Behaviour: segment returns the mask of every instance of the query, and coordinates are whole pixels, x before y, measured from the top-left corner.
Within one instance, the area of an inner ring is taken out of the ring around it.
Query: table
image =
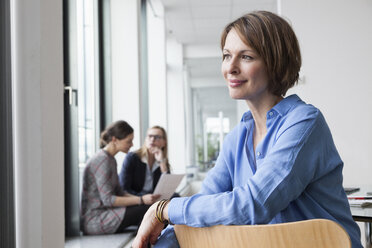
[[[350,207],[353,218],[356,221],[365,223],[365,247],[368,248],[372,248],[372,208],[370,207],[363,208],[359,207],[353,207],[355,206],[351,207]],[[367,192],[372,192],[372,186],[363,186],[365,187],[360,187],[360,191],[354,193],[349,195],[349,196],[353,196],[360,195],[366,196]]]

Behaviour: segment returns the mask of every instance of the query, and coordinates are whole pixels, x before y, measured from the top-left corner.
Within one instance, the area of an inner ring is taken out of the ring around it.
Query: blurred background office
[[[174,173],[193,173],[190,181],[202,178],[205,172],[212,167],[224,137],[236,124],[247,109],[245,103],[231,100],[220,72],[221,53],[219,46],[220,32],[225,24],[246,12],[257,9],[273,11],[289,19],[299,39],[303,60],[299,84],[287,94],[298,93],[302,99],[313,104],[323,112],[332,131],[335,142],[344,162],[344,185],[371,184],[372,138],[372,97],[372,28],[372,0],[347,1],[295,0],[96,0],[4,0],[1,4],[3,22],[1,22],[2,57],[1,94],[8,97],[2,97],[1,120],[6,128],[2,129],[4,140],[4,146],[12,148],[0,157],[7,164],[1,168],[6,185],[1,190],[8,208],[0,208],[12,218],[0,222],[14,228],[15,232],[5,236],[15,240],[18,247],[63,247],[65,236],[78,234],[79,175],[88,159],[98,148],[99,133],[107,124],[120,119],[128,121],[135,130],[134,149],[138,148],[144,139],[148,127],[156,124],[166,128],[169,139],[169,157]],[[119,165],[124,158],[122,154],[116,157]]]

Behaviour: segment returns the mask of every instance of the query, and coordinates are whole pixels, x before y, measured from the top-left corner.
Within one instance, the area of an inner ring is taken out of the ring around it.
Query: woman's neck
[[[111,141],[110,143],[106,145],[103,149],[104,150],[110,154],[111,156],[115,156],[116,155],[118,151],[115,146]]]
[[[267,112],[283,99],[283,97],[271,95],[267,95],[267,96],[262,98],[257,101],[253,101],[249,100],[246,101],[249,108],[252,114],[255,123],[253,140],[254,142],[254,149],[255,149],[257,145],[265,136],[267,132],[267,128],[266,124],[267,120]]]
[[[284,98],[280,96],[268,95],[267,96],[260,99],[256,101],[248,100],[246,101],[249,108],[252,114],[256,127],[258,127],[257,132],[261,129],[265,129],[266,128],[266,124],[267,112],[283,99]]]

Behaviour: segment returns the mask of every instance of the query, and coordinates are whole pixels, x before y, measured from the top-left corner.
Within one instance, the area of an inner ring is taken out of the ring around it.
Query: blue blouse
[[[250,110],[243,115],[240,123],[226,136],[222,149],[215,166],[208,174],[203,183],[200,193],[189,197],[173,198],[169,204],[168,213],[171,222],[175,224],[183,224],[196,227],[201,227],[221,224],[226,225],[265,224],[281,223],[318,218],[329,219],[335,221],[344,227],[351,239],[353,247],[361,247],[359,228],[352,218],[347,198],[342,185],[343,178],[342,173],[343,163],[334,144],[331,133],[323,116],[319,110],[313,106],[305,103],[296,95],[292,95],[277,103],[267,114],[267,134],[261,142],[253,150],[253,137],[254,121]],[[167,247],[177,244],[172,229],[168,227],[159,239],[156,247]]]

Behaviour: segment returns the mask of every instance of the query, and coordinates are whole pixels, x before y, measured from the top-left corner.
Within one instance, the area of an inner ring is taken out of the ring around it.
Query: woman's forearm
[[[168,164],[167,166],[168,160],[166,158],[162,159],[160,162],[159,160],[161,172],[164,173],[168,173]]]
[[[127,194],[124,196],[116,196],[115,202],[114,202],[113,206],[116,207],[123,207],[135,205],[139,205],[143,203],[140,196],[130,195],[131,194]]]

